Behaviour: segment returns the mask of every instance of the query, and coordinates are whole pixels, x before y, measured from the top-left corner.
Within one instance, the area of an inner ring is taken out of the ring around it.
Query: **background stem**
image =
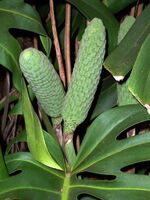
[[[52,30],[54,42],[55,49],[58,63],[59,69],[59,74],[62,81],[64,85],[65,86],[66,86],[65,75],[64,67],[63,62],[61,51],[58,37],[56,25],[54,10],[54,4],[53,0],[50,0],[50,13],[52,26]]]
[[[70,51],[71,53],[70,46],[70,31],[71,15],[71,6],[70,4],[66,4],[66,11],[65,24],[65,28],[64,43],[65,58],[66,70],[67,85],[69,85],[69,83],[71,79],[71,60]]]

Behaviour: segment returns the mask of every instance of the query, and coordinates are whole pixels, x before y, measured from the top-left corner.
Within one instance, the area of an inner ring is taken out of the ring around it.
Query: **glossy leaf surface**
[[[24,82],[23,80],[22,89],[22,93],[23,109],[23,113],[25,120],[26,129],[27,137],[27,142],[30,150],[35,159],[42,163],[46,165],[57,169],[61,169],[61,168],[52,157],[50,153],[47,148],[42,129],[40,122],[35,112],[34,111],[30,102],[26,87]]]
[[[136,105],[124,106],[112,109],[102,114],[97,118],[94,121],[89,128],[81,146],[76,163],[72,172],[65,173],[58,170],[53,169],[41,164],[34,160],[30,153],[20,153],[9,155],[6,158],[7,167],[11,176],[0,182],[0,199],[11,198],[22,199],[27,200],[31,198],[33,199],[39,200],[43,198],[47,200],[53,199],[58,200],[66,200],[75,199],[79,196],[84,194],[84,196],[89,195],[94,198],[108,200],[118,200],[122,199],[137,200],[146,200],[150,198],[150,177],[145,175],[137,174],[129,174],[122,171],[123,168],[132,164],[150,160],[150,156],[149,152],[150,146],[150,133],[140,134],[131,138],[119,139],[118,136],[126,129],[140,122],[150,120],[150,117],[142,106]]]
[[[120,134],[120,133],[138,123],[145,121],[150,120],[150,116],[147,114],[146,110],[139,105],[132,105],[128,106],[123,106],[115,108],[105,112],[96,118],[88,130],[85,137],[80,149],[75,166],[75,171],[87,169],[93,170],[93,165],[96,173],[108,173],[109,170],[113,172],[113,171],[120,170],[119,167],[125,167],[122,165],[127,165],[132,164],[129,162],[134,162],[134,158],[139,162],[138,158],[146,156],[141,151],[141,154],[138,152],[135,157],[133,157],[132,151],[134,150],[134,146],[139,145],[136,141],[141,136],[137,136],[129,139],[121,140],[116,139]],[[123,158],[121,154],[125,152],[127,147],[128,151],[129,149],[129,153],[127,150],[128,159]],[[107,159],[110,161],[111,159],[110,165],[106,165]],[[143,140],[139,140],[140,143],[145,141],[143,137]],[[150,135],[144,135],[144,137],[150,137]],[[118,158],[118,163],[114,160]],[[133,149],[130,149],[133,144]]]
[[[103,0],[104,4],[108,6],[112,12],[116,13],[120,11],[128,6],[133,3],[137,1],[138,0],[119,0],[121,1],[115,0],[104,0],[104,2]]]
[[[45,166],[34,160],[30,153],[24,153],[19,153],[10,155],[6,157],[7,166],[9,170],[9,173],[12,174],[9,178],[4,180],[4,182],[0,182],[1,189],[0,190],[0,199],[20,199],[27,200],[31,199],[35,200],[46,199],[44,200],[57,199],[55,200],[60,199],[61,188],[63,184],[64,174],[63,172],[49,168]],[[17,175],[13,175],[15,174],[15,171]]]
[[[108,32],[108,38],[109,50],[112,51],[112,49],[116,46],[117,42],[117,34],[119,26],[119,24],[115,17],[114,16],[110,11],[101,1],[97,0],[67,0],[67,1],[75,6],[86,18],[90,20],[96,17],[102,19],[103,22]]]
[[[142,44],[149,33],[150,31],[150,4],[149,7],[148,5],[139,17],[138,17],[133,25],[125,37],[120,43],[116,49],[107,57],[104,64],[106,69],[117,79],[118,76],[122,76],[122,79],[132,68],[138,53],[142,45]]]
[[[23,0],[10,0],[12,1],[7,0],[3,0],[1,1],[0,2],[0,24],[2,24],[0,34],[0,55],[1,59],[0,60],[0,64],[4,66],[8,69],[13,73],[13,79],[15,86],[19,91],[21,90],[20,86],[21,78],[21,73],[18,64],[18,58],[21,51],[21,48],[19,44],[15,38],[11,35],[9,31],[12,29],[21,29],[34,32],[42,35],[46,36],[46,32],[43,28],[41,21],[38,14],[30,5],[26,4],[25,4]]]
[[[130,90],[137,99],[144,104],[150,104],[150,57],[148,52],[150,52],[150,33],[147,38],[145,40],[140,50],[134,65],[133,68],[133,69],[129,78],[129,88]]]

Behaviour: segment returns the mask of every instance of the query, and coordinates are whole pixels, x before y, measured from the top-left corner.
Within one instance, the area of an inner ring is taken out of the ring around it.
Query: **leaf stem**
[[[76,159],[76,155],[74,146],[73,141],[73,136],[74,134],[72,133],[70,134],[64,134],[64,149],[67,160],[70,168],[71,167],[72,167]]]
[[[62,195],[61,200],[67,200],[68,198],[69,189],[70,181],[70,173],[66,173],[63,186],[61,193],[62,191]]]

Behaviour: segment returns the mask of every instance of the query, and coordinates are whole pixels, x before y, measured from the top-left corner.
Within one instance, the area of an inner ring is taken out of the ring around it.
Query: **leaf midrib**
[[[136,146],[143,145],[143,144],[143,143],[139,144],[136,144],[133,146],[128,147],[117,150],[119,151],[115,151],[111,154],[108,154],[104,157],[99,158],[101,159],[95,160],[96,161],[89,163],[91,164],[87,166],[83,166],[83,168],[80,168],[79,166],[80,171],[84,171],[83,170],[88,168],[95,164],[96,164],[96,163],[108,158],[109,157],[114,156],[114,155],[119,153],[127,149],[130,149],[134,147],[135,149]],[[149,142],[145,143],[144,144],[148,144],[149,144]],[[79,170],[76,171],[75,169],[75,173],[79,172],[77,171]],[[78,167],[77,168],[78,170]]]
[[[40,22],[33,18],[28,16],[28,15],[23,14],[19,12],[11,10],[0,8],[0,11],[7,12],[11,14],[13,14],[18,15],[31,20],[36,22],[37,23],[41,25]]]
[[[77,187],[82,188],[88,188],[92,189],[90,188],[100,190],[100,189],[103,190],[130,190],[128,191],[135,190],[133,191],[137,190],[138,192],[138,190],[142,191],[146,191],[149,192],[150,190],[150,189],[142,188],[136,187],[138,188],[131,187],[129,188],[125,187],[121,187],[117,188],[116,186],[114,187],[108,187],[96,186],[90,185],[84,184],[86,185],[71,185],[70,188],[79,188]]]
[[[15,64],[18,68],[19,70],[19,66],[18,63],[17,63],[15,58],[11,52],[9,51],[8,50],[5,46],[0,43],[0,47],[4,49],[10,56],[14,62]]]
[[[13,189],[6,190],[2,192],[0,192],[0,195],[2,195],[9,192],[16,190],[24,190],[28,189],[32,190],[30,189],[35,190],[37,190],[40,191],[38,190],[48,192],[50,193],[57,194],[60,196],[60,191],[55,191],[44,188],[39,187],[41,186],[37,187],[32,186],[34,187],[25,187],[27,186],[22,187],[18,186],[20,187],[13,187]]]

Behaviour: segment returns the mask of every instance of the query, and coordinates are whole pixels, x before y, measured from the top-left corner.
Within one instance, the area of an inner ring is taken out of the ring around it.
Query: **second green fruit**
[[[105,51],[105,27],[100,19],[94,18],[89,24],[86,29],[83,35],[80,45],[79,51],[76,59],[71,81],[69,87],[68,91],[66,95],[62,113],[63,118],[64,122],[64,132],[69,133],[73,132],[79,124],[83,122],[87,116],[89,110],[95,94],[100,77]]]

